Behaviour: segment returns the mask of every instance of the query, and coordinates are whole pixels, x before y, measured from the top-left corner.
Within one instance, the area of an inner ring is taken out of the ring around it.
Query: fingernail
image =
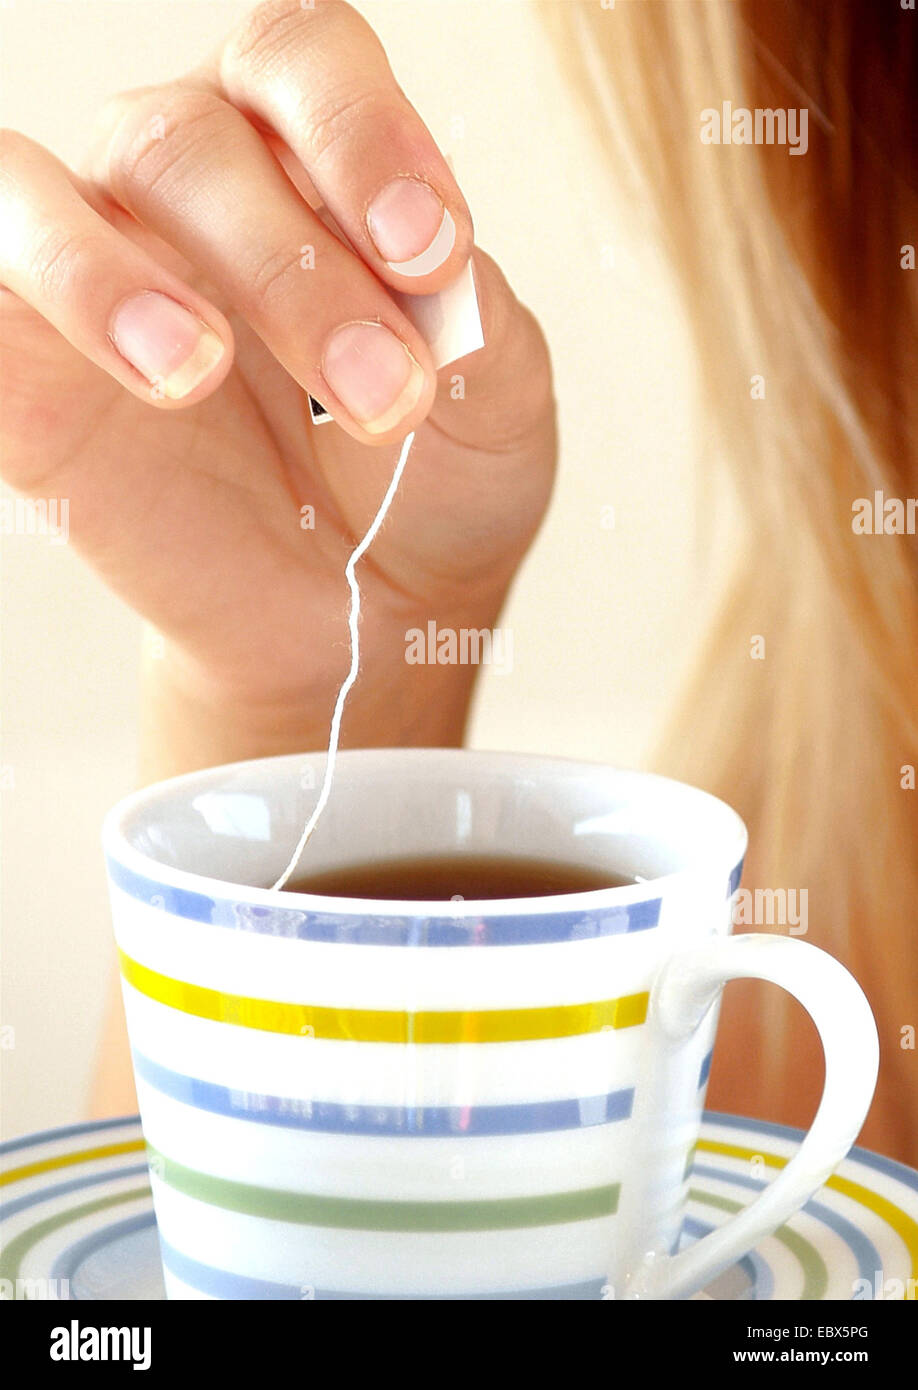
[[[452,251],[456,238],[455,222],[436,193],[426,183],[410,178],[397,178],[388,184],[376,195],[367,212],[367,225],[374,243],[391,270],[405,276],[418,277],[428,274],[444,263]]]
[[[385,326],[368,322],[353,322],[337,329],[328,340],[321,365],[325,379],[352,416],[370,433],[381,433],[391,429],[415,407],[424,387],[424,372],[403,342]]]
[[[211,329],[187,309],[166,295],[151,291],[132,296],[120,305],[111,323],[111,338],[120,354],[167,398],[177,400],[189,395],[220,361],[225,351],[223,342]]]

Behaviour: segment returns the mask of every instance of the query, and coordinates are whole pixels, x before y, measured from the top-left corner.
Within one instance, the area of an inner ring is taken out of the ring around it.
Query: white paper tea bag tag
[[[426,296],[395,292],[392,297],[429,344],[437,370],[484,346],[484,338],[471,261],[469,260],[457,278],[441,292]],[[455,178],[456,172],[452,155],[445,154],[446,163]]]
[[[471,261],[469,260],[457,278],[443,290],[431,295],[415,295],[391,291],[392,297],[430,346],[436,370],[484,346],[483,332]]]

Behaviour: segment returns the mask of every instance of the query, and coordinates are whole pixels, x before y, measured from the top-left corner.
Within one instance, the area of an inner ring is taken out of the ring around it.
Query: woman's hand
[[[22,134],[4,133],[0,177],[0,334],[2,470],[11,485],[37,498],[68,498],[71,538],[108,583],[161,633],[153,682],[164,718],[190,729],[175,766],[323,742],[335,690],[346,669],[344,563],[382,497],[403,435],[414,428],[417,440],[390,517],[362,565],[364,670],[344,723],[348,743],[443,742],[459,739],[472,677],[467,667],[422,669],[405,663],[405,631],[434,617],[440,626],[485,626],[494,621],[512,575],[542,516],[550,492],[555,446],[550,368],[542,334],[489,257],[474,249],[471,218],[448,166],[396,82],[373,30],[342,0],[275,0],[254,10],[211,61],[170,86],[133,91],[110,102],[79,176]],[[436,374],[428,347],[387,291],[431,294],[453,281],[471,254],[487,346]],[[306,391],[331,410],[338,424],[311,424]],[[325,205],[354,248],[337,240],[314,209]]]

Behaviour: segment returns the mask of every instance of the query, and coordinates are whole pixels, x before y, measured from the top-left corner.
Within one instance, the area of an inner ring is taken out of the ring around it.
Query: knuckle
[[[63,226],[45,228],[32,246],[30,258],[30,279],[43,303],[58,301],[75,293],[80,280],[105,254],[103,239],[98,233],[74,230]]]
[[[312,80],[320,80],[347,66],[382,72],[388,69],[385,51],[373,28],[359,12],[344,0],[265,0],[245,17],[226,42],[221,59],[221,73],[228,89],[246,86],[254,80],[267,80],[297,64],[301,58],[307,58]]]
[[[350,86],[334,88],[317,100],[315,95],[302,101],[299,113],[299,126],[304,130],[312,158],[318,163],[328,158],[338,144],[352,136],[355,129],[361,122],[372,122],[375,129],[382,130],[386,124],[385,113],[389,105],[376,90],[356,89]]]
[[[214,93],[175,88],[147,94],[128,104],[120,118],[108,151],[108,182],[115,196],[129,205],[133,196],[153,194],[163,182],[181,173],[188,164],[194,162],[201,150],[219,148],[228,125],[226,104]]]
[[[259,67],[272,60],[289,41],[292,31],[301,30],[306,23],[312,24],[318,19],[328,17],[329,10],[337,7],[324,3],[305,5],[299,0],[262,0],[243,20],[228,41],[225,52],[227,58],[239,64]]]
[[[285,101],[290,125],[302,132],[312,158],[320,159],[363,118],[370,116],[390,124],[403,117],[407,101],[393,80],[382,44],[365,17],[343,0],[266,0],[248,14],[226,44],[221,60],[221,73],[227,90],[242,96],[266,83],[283,82],[291,94]]]
[[[249,288],[252,299],[261,307],[262,311],[270,313],[273,305],[279,301],[289,307],[289,290],[292,277],[296,276],[298,283],[301,276],[300,251],[296,248],[285,247],[271,251],[255,268],[250,278]]]

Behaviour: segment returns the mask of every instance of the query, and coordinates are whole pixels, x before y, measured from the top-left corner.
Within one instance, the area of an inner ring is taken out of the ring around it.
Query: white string
[[[355,567],[369,547],[379,530],[395,495],[415,436],[413,431],[405,439],[388,488],[377,513],[363,538],[353,551],[346,565],[345,574],[350,590],[349,625],[351,659],[349,672],[339,690],[332,718],[327,756],[322,786],[316,806],[306,823],[298,844],[288,865],[272,887],[276,890],[283,888],[296,866],[329,798],[338,747],[343,710],[346,699],[357,678],[359,666],[359,640],[358,627],[361,600],[360,591],[355,576]]]

